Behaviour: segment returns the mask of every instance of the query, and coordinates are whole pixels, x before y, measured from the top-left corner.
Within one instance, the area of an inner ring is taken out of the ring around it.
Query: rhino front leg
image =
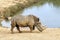
[[[32,32],[33,28],[33,26],[28,27],[30,28],[30,32]]]

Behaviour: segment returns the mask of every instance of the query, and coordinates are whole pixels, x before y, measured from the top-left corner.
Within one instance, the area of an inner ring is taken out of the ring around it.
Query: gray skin
[[[41,32],[47,28],[46,25],[44,27],[41,22],[39,22],[36,24],[35,25],[40,32]]]
[[[39,23],[39,18],[33,15],[29,15],[25,16],[21,15],[16,15],[18,16],[14,16],[11,21],[11,33],[13,33],[14,26],[15,27],[16,27],[20,34],[21,32],[19,28],[20,27],[29,27],[30,28],[30,32],[33,32],[31,31],[35,29],[35,25],[38,29],[38,30],[42,32],[42,30],[39,30],[42,28],[40,26],[42,25],[39,25],[40,21]],[[37,27],[38,24],[39,27]]]

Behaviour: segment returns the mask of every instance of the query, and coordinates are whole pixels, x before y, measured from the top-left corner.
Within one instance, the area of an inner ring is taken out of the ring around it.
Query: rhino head
[[[41,32],[46,29],[46,26],[43,26],[39,21],[36,25],[36,28]]]

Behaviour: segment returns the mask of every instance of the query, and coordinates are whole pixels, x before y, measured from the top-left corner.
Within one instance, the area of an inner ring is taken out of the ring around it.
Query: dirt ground
[[[31,33],[29,32],[30,30],[26,28],[24,28],[24,30],[21,28],[22,33],[18,33],[18,32],[15,28],[14,30],[14,34],[11,34],[10,29],[11,28],[4,28],[0,27],[0,40],[60,40],[60,28],[48,28],[43,31],[44,32],[40,32],[36,29]]]

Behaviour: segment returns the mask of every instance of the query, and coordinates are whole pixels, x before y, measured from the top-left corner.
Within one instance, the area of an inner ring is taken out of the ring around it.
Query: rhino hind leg
[[[13,30],[15,26],[11,25],[11,32],[13,35]]]

